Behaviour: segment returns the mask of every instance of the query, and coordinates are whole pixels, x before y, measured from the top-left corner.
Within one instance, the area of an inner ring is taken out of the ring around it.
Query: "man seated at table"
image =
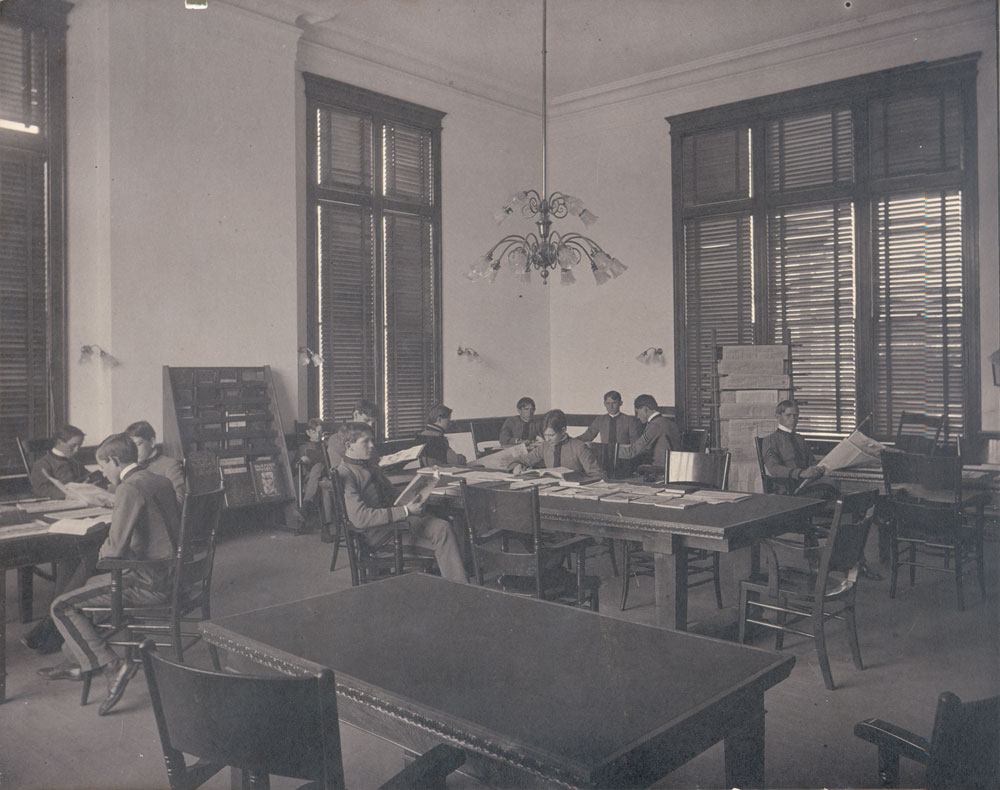
[[[793,494],[831,500],[837,499],[838,491],[835,485],[820,480],[824,475],[824,470],[816,465],[813,453],[804,439],[796,431],[800,415],[798,406],[793,400],[783,400],[777,406],[775,411],[778,422],[777,430],[763,439],[762,453],[765,470],[777,485],[778,493]]]
[[[392,524],[405,521],[407,529],[402,536],[404,544],[433,549],[442,577],[456,581],[467,582],[468,578],[461,553],[461,544],[449,522],[436,516],[423,515],[424,503],[394,506],[396,492],[379,467],[372,462],[375,447],[374,436],[370,427],[364,423],[352,422],[341,427],[346,455],[336,471],[343,485],[346,511],[349,520],[361,539],[371,548],[377,548],[393,539],[394,531]]]
[[[641,437],[643,430],[642,424],[636,417],[621,413],[622,397],[619,392],[613,390],[606,393],[603,398],[606,414],[598,415],[588,429],[576,438],[586,442],[591,442],[599,437],[599,441],[607,445],[622,444],[631,444]]]
[[[351,421],[367,424],[374,433],[378,417],[378,406],[374,403],[365,399],[359,399],[355,405]],[[340,430],[335,430],[327,440],[327,452],[331,468],[336,469],[344,458],[345,452],[343,441],[343,436]]]
[[[422,455],[427,465],[463,465],[467,462],[465,456],[454,452],[446,435],[451,419],[452,409],[443,404],[433,407],[429,414],[427,423],[422,431],[415,436],[415,443],[425,445]]]
[[[561,410],[553,409],[546,414],[543,422],[542,441],[529,450],[525,461],[512,463],[509,470],[518,474],[526,468],[536,467],[549,468],[566,468],[589,476],[600,477],[602,472],[600,465],[585,442],[577,438],[570,437],[567,433],[567,417]]]
[[[183,464],[178,460],[164,455],[162,446],[156,444],[156,434],[151,424],[144,420],[131,423],[124,431],[136,445],[138,452],[138,463],[145,468],[170,480],[174,488],[179,507],[182,506],[187,489]]]
[[[518,400],[516,406],[518,414],[507,418],[501,427],[499,435],[500,446],[506,447],[521,443],[531,443],[541,436],[538,424],[534,417],[537,406],[532,398],[525,396]]]
[[[156,564],[122,572],[122,588],[124,605],[155,605],[168,601],[171,589],[171,560],[175,554],[180,518],[173,486],[167,478],[138,465],[138,449],[126,433],[108,436],[97,449],[95,458],[116,492],[109,534],[100,550],[98,568],[102,559],[137,560]],[[112,603],[110,575],[103,574],[93,577],[80,588],[56,598],[51,607],[52,616],[65,640],[63,649],[68,658],[62,664],[38,670],[47,679],[81,679],[83,672],[101,670],[107,682],[108,694],[97,711],[101,715],[108,713],[121,698],[128,683],[138,666],[135,662],[120,658],[105,642],[83,609],[89,606],[108,607]]]
[[[75,426],[67,424],[60,427],[53,436],[53,448],[33,462],[29,477],[32,490],[35,496],[51,499],[64,499],[65,495],[49,478],[53,479],[61,483],[84,482],[88,477],[88,471],[76,456],[84,440],[84,432]]]
[[[634,459],[638,462],[645,462],[661,471],[665,469],[667,452],[672,449],[677,450],[681,449],[681,438],[679,430],[673,420],[662,415],[654,396],[643,393],[634,400],[635,417],[645,424],[641,436],[633,442],[626,444],[619,443],[618,451],[620,460]]]

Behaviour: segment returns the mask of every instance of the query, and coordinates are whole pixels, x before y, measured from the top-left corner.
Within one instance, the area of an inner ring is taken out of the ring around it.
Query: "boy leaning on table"
[[[100,550],[98,568],[104,559],[122,559],[164,562],[149,568],[124,571],[122,581],[123,597],[127,605],[163,603],[170,596],[170,560],[174,555],[179,532],[180,517],[173,486],[167,478],[139,466],[137,447],[125,433],[108,436],[96,450],[96,460],[116,493],[109,534]],[[84,672],[103,670],[109,693],[98,709],[101,716],[107,714],[121,698],[138,665],[118,657],[99,634],[88,616],[81,609],[90,606],[109,606],[111,602],[111,579],[109,574],[101,574],[93,577],[81,587],[56,598],[51,607],[52,616],[65,641],[63,651],[68,658],[59,665],[38,670],[45,678],[80,680]]]

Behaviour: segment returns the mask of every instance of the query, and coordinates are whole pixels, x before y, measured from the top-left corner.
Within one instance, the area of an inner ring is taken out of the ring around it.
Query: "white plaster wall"
[[[623,277],[599,290],[553,294],[551,320],[553,400],[569,411],[597,411],[603,390],[619,388],[627,398],[643,389],[655,395],[661,404],[673,404],[673,303],[671,263],[670,137],[666,116],[924,60],[935,60],[981,50],[978,85],[980,222],[980,285],[983,427],[995,431],[1000,425],[1000,388],[993,387],[987,356],[1000,345],[1000,320],[997,231],[997,103],[996,24],[992,3],[941,4],[934,13],[841,30],[837,35],[814,40],[785,41],[780,48],[739,53],[664,74],[654,82],[629,84],[610,94],[568,97],[556,109],[549,136],[554,141],[550,182],[579,196],[602,217],[591,234],[600,244],[632,267]],[[636,354],[649,345],[664,347],[667,366],[655,371],[633,360]]]

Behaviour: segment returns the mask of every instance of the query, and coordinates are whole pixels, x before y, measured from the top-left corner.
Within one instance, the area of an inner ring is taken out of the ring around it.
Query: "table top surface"
[[[573,776],[585,777],[626,750],[672,728],[740,690],[769,688],[789,675],[795,658],[728,642],[636,624],[553,603],[523,598],[421,574],[409,574],[356,588],[219,619],[201,625],[209,641],[242,645],[258,658],[271,658],[292,672],[333,668],[340,692],[394,706],[472,737],[514,744],[546,765],[556,765]]]

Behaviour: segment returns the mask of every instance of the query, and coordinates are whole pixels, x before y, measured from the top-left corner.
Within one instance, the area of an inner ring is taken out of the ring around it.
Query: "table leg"
[[[6,655],[5,650],[6,628],[6,569],[0,569],[0,703],[5,702],[6,698],[5,694],[6,686]]]
[[[18,580],[18,605],[19,619],[21,623],[27,623],[32,620],[33,596],[33,578],[34,568],[31,566],[17,568]]]
[[[724,743],[725,777],[726,787],[753,788],[764,788],[764,752],[765,734],[763,696],[762,691],[754,701],[743,725],[740,729],[726,737]]]
[[[660,627],[680,631],[687,631],[688,611],[687,552],[676,537],[671,537],[671,553],[667,554],[658,551],[654,551],[654,594],[657,622]]]

